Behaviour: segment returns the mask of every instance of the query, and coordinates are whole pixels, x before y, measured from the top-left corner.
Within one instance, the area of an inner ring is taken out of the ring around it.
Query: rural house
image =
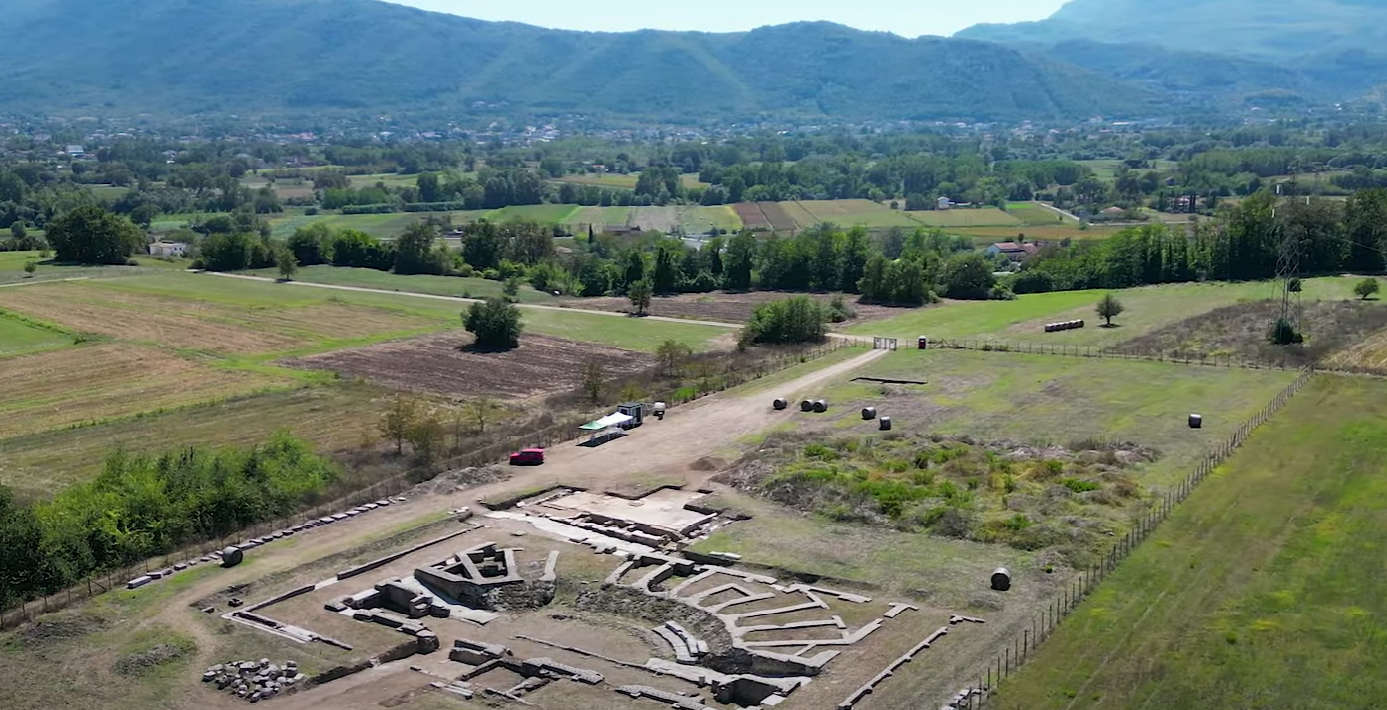
[[[988,258],[994,258],[998,255],[1005,255],[1009,260],[1019,263],[1028,259],[1039,251],[1039,244],[1033,243],[1000,242],[990,245],[985,252]]]
[[[183,242],[176,242],[156,241],[148,245],[148,252],[151,256],[163,258],[180,258],[185,256],[189,245]]]

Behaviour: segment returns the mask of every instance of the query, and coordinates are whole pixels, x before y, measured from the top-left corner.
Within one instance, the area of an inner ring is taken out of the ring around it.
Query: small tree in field
[[[651,304],[653,293],[653,284],[647,279],[641,279],[630,284],[628,291],[628,296],[632,305],[636,310],[637,315],[645,315]]]
[[[443,443],[445,429],[443,423],[433,411],[420,413],[407,429],[405,438],[410,442],[419,461],[427,464],[435,460]]]
[[[286,281],[291,281],[297,272],[299,266],[298,261],[293,252],[286,248],[282,247],[276,250],[275,258],[281,280]]]
[[[499,409],[495,401],[488,397],[483,396],[469,401],[464,406],[465,415],[473,424],[477,434],[483,434],[487,425],[497,416]]]
[[[24,264],[23,270],[28,277],[32,277],[37,269],[37,263],[33,261],[29,261]]]
[[[601,361],[597,359],[592,359],[585,362],[582,368],[580,380],[580,388],[592,402],[596,403],[600,400],[605,378],[605,369]]]
[[[1376,295],[1380,290],[1380,283],[1374,278],[1366,278],[1356,284],[1354,288],[1354,293],[1359,296],[1361,300],[1366,300],[1370,297]]]
[[[493,298],[481,303],[474,303],[463,315],[464,327],[475,336],[477,345],[485,347],[504,348],[513,348],[518,346],[518,339],[522,329],[519,310],[513,305],[501,299]]]
[[[1097,303],[1095,310],[1100,317],[1104,318],[1106,327],[1112,327],[1112,319],[1123,312],[1126,308],[1111,294],[1105,294],[1103,298]]]
[[[395,443],[397,455],[403,453],[403,443],[408,440],[419,418],[419,408],[415,399],[400,395],[396,397],[389,408],[383,413],[380,424],[380,431],[385,438]]]
[[[661,373],[666,376],[672,376],[678,373],[692,355],[692,348],[686,344],[673,340],[667,340],[660,345],[655,353]]]

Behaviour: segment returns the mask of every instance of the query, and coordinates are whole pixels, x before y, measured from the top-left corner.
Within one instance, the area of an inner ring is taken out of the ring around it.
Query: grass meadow
[[[1011,709],[1240,707],[1244,708],[1379,708],[1386,695],[1387,595],[1381,594],[1387,476],[1381,453],[1387,444],[1387,383],[1374,379],[1320,375],[1209,479],[1066,620],[1021,672],[1002,684],[994,706]]]
[[[911,341],[922,335],[936,339],[981,339],[1009,343],[1109,347],[1219,307],[1280,296],[1274,283],[1268,282],[1194,283],[1142,287],[1113,291],[1126,310],[1114,320],[1115,328],[1101,328],[1094,306],[1107,290],[1070,291],[1020,295],[1016,300],[951,302],[906,311],[892,318],[850,326],[844,332],[861,335],[879,335]],[[1303,300],[1338,300],[1351,298],[1355,277],[1345,276],[1305,279]],[[1044,333],[1044,323],[1073,319],[1085,319],[1086,328],[1055,333]]]

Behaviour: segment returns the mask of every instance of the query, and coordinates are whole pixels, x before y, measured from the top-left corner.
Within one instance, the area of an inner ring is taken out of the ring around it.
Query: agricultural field
[[[1174,511],[1170,518],[1081,604],[1022,670],[1001,685],[995,706],[1010,709],[1148,707],[1376,708],[1387,694],[1387,677],[1380,673],[1387,599],[1380,591],[1380,567],[1366,562],[1384,555],[1382,499],[1387,496],[1387,475],[1380,452],[1387,446],[1387,384],[1375,379],[1319,375]]]
[[[1030,226],[1078,225],[1077,221],[1043,205],[1037,202],[1012,202],[1007,205],[1006,212],[1021,221],[1023,225]]]
[[[549,181],[557,183],[570,183],[582,185],[590,185],[607,188],[631,190],[635,188],[639,178],[639,174],[604,173],[600,174],[592,173],[575,173]],[[686,188],[693,188],[706,187],[706,183],[700,182],[698,173],[686,173],[680,176],[681,184]]]
[[[0,252],[0,286],[27,284],[44,281],[85,278],[99,278],[154,273],[165,271],[186,269],[191,261],[184,259],[158,259],[146,256],[135,256],[138,266],[105,266],[56,264],[36,251]],[[30,276],[22,269],[27,262],[36,262],[36,272]]]
[[[586,231],[587,227],[591,226],[597,231],[601,231],[603,227],[624,226],[630,225],[633,213],[637,208],[616,206],[618,207],[583,207],[571,215],[565,224],[579,231]]]
[[[116,418],[139,412],[155,411],[292,385],[292,380],[264,374],[218,368],[214,364],[149,347],[117,343],[104,343],[6,359],[0,378],[0,439]]]
[[[321,452],[341,458],[363,450],[363,442],[374,444],[379,438],[378,420],[389,402],[388,393],[359,383],[343,382],[231,397],[132,417],[119,417],[78,427],[65,427],[0,439],[0,482],[25,498],[44,497],[99,474],[105,457],[118,447],[134,453],[159,452],[185,445],[249,446],[263,441],[281,429],[314,443]],[[363,465],[363,473],[373,469]]]
[[[334,229],[352,229],[369,234],[380,239],[393,239],[399,236],[406,228],[428,216],[447,216],[456,224],[474,221],[486,213],[481,211],[434,213],[402,213],[347,215],[333,214],[306,215],[300,210],[287,210],[282,215],[269,218],[273,239],[287,239],[298,228],[321,222]]]
[[[512,206],[486,212],[481,216],[490,221],[495,222],[518,221],[530,221],[546,224],[561,224],[569,222],[572,218],[581,208],[576,205],[548,204]]]
[[[653,298],[649,311],[650,315],[723,322],[739,325],[746,323],[758,305],[785,298],[785,294],[778,292],[754,291],[740,293],[720,292],[681,295]],[[561,303],[577,308],[592,309],[629,314],[632,308],[629,299],[620,297],[565,298]],[[903,309],[869,304],[851,304],[858,316],[853,322],[881,319],[900,313]],[[826,305],[831,299],[831,295],[814,297]],[[846,295],[844,300],[850,304],[854,296]]]
[[[73,343],[73,335],[48,324],[16,316],[0,310],[0,358],[34,352],[64,347]]]
[[[910,214],[900,210],[894,210],[872,201],[863,199],[801,201],[797,203],[809,216],[809,224],[830,223],[844,227],[863,226],[869,228],[886,228],[893,227],[914,228],[919,226],[919,222],[913,219]]]
[[[1097,327],[1101,322],[1093,308],[1106,291],[1098,290],[1025,294],[1012,301],[951,302],[908,311],[894,318],[847,327],[844,332],[860,335],[881,335],[911,341],[920,336],[948,339],[981,339],[1013,344],[1022,343],[1068,346],[1111,347],[1219,307],[1279,297],[1279,287],[1270,282],[1194,283],[1140,287],[1113,292],[1126,308],[1110,329]],[[1354,276],[1307,278],[1303,284],[1302,301],[1351,299]],[[1086,320],[1087,328],[1055,333],[1044,333],[1045,323],[1076,319]]]
[[[322,354],[288,361],[288,366],[333,372],[348,378],[360,377],[392,389],[456,397],[491,395],[514,401],[576,388],[579,384],[583,362],[596,361],[602,363],[605,376],[613,378],[633,374],[651,366],[653,361],[649,354],[541,336],[524,337],[520,347],[506,351],[478,349],[471,346],[473,338],[465,333],[447,333]]]
[[[982,207],[980,208],[959,208],[947,210],[929,210],[913,211],[905,213],[910,218],[925,226],[947,228],[978,227],[991,227],[1021,225],[1021,220],[1014,216],[994,207]]]
[[[293,278],[298,282],[336,285],[464,298],[502,297],[504,283],[475,277],[444,276],[423,274],[405,275],[365,268],[336,267],[324,264],[300,268]],[[515,297],[521,303],[551,303],[555,301],[553,296],[538,291],[528,284],[524,284]],[[278,278],[278,268],[265,268],[244,273],[269,278]]]

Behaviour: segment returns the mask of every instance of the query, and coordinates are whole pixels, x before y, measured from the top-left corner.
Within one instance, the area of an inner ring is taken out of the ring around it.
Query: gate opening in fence
[[[873,349],[882,349],[894,351],[898,349],[898,339],[894,338],[874,337],[873,342]]]

